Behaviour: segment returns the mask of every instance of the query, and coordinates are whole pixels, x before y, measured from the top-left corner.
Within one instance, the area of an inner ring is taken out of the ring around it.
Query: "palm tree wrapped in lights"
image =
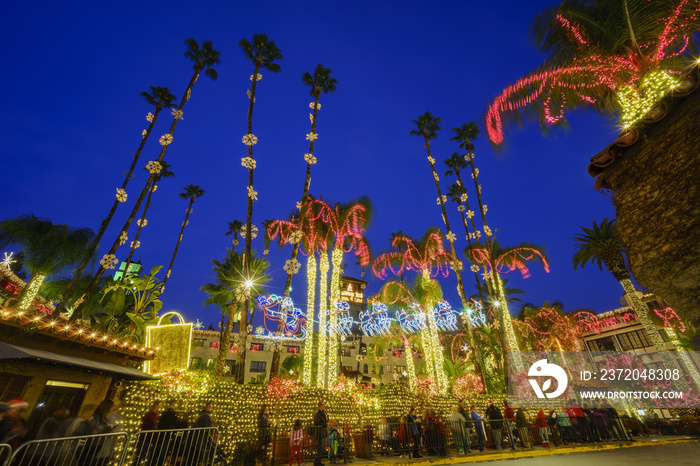
[[[581,227],[583,232],[573,237],[576,242],[576,251],[572,261],[575,269],[579,266],[583,267],[589,262],[596,263],[601,270],[605,266],[621,285],[632,308],[642,324],[651,341],[667,369],[680,368],[670,352],[652,319],[648,309],[640,299],[630,279],[631,275],[626,266],[623,253],[624,247],[616,234],[616,221],[605,218],[599,225],[594,221],[592,228]],[[684,380],[680,378],[675,385],[682,391],[688,388]]]
[[[173,135],[179,120],[183,120],[183,109],[186,103],[190,98],[192,89],[199,76],[202,72],[213,80],[217,80],[218,74],[212,67],[220,63],[219,52],[214,49],[211,41],[204,41],[200,47],[196,40],[189,38],[184,43],[188,46],[184,56],[194,62],[193,68],[194,72],[177,109],[172,110],[173,119],[168,133],[162,135],[159,141],[162,147],[159,157],[154,161],[160,164],[163,160],[168,147],[173,141]],[[116,266],[116,250],[122,243],[122,234],[126,234],[148,192],[156,173],[152,171],[139,195],[129,216],[110,249],[103,257],[101,263],[84,295],[83,302],[87,301],[94,291],[97,284],[107,268],[105,264],[112,268]],[[126,202],[127,196],[126,191],[117,191],[117,199],[121,202]],[[75,319],[80,315],[81,305],[77,305],[70,319]],[[79,268],[72,278],[77,282],[82,272]],[[53,314],[59,314],[64,310],[60,302]],[[70,294],[70,288],[65,294]]]
[[[447,196],[443,196],[440,185],[438,175],[435,168],[435,160],[432,156],[430,142],[431,139],[437,138],[437,132],[441,129],[439,125],[442,119],[433,116],[430,112],[426,112],[419,116],[417,120],[412,120],[417,129],[409,132],[410,135],[423,137],[431,172],[435,185],[438,197],[437,202],[441,209],[442,213],[442,218],[447,232],[446,237],[448,241],[452,255],[451,264],[457,278],[458,285],[457,289],[461,299],[463,308],[467,308],[468,302],[461,274],[463,263],[458,259],[454,243],[456,239],[456,235],[451,230],[445,205]],[[482,360],[481,351],[475,343],[473,325],[470,318],[464,319],[466,325],[472,351],[472,359],[476,375],[482,377]]]
[[[279,72],[281,68],[279,64],[275,62],[283,58],[274,41],[270,40],[266,34],[254,34],[251,41],[244,38],[239,41],[239,45],[245,55],[254,65],[253,73],[250,78],[252,83],[251,88],[248,92],[247,134],[243,136],[243,142],[248,148],[246,157],[242,159],[242,164],[248,171],[247,200],[247,208],[245,228],[244,265],[244,275],[251,271],[250,266],[253,219],[253,203],[257,198],[257,193],[254,189],[254,179],[253,172],[257,164],[253,156],[253,146],[258,142],[258,138],[253,134],[253,112],[256,95],[257,83],[263,76],[258,72],[262,69],[275,73]],[[240,367],[244,367],[247,348],[239,348],[238,357],[238,363]],[[240,332],[247,331],[248,308],[242,312],[241,327]],[[244,371],[240,370],[237,381],[242,384],[244,380]],[[245,308],[248,301],[244,301]]]
[[[444,357],[442,348],[439,343],[437,325],[433,308],[435,304],[435,294],[426,292],[434,287],[431,278],[440,274],[444,277],[449,276],[449,267],[452,257],[444,248],[441,233],[430,229],[420,241],[416,241],[406,236],[397,236],[393,242],[393,246],[404,252],[392,251],[379,255],[374,261],[372,267],[373,272],[378,278],[383,279],[387,278],[389,272],[399,277],[404,270],[414,271],[420,274],[420,284],[416,286],[424,290],[425,302],[420,303],[426,316],[426,327],[421,331],[422,343],[426,356],[426,364],[428,375],[437,380],[439,390],[443,392],[448,388],[448,383],[443,366]]]
[[[500,274],[516,270],[520,271],[523,278],[528,278],[530,273],[526,263],[532,261],[538,261],[542,263],[546,272],[549,272],[549,266],[541,247],[527,243],[522,243],[513,247],[501,249],[499,244],[495,241],[491,241],[489,245],[475,247],[464,252],[471,257],[473,262],[484,268],[484,278],[492,295],[498,297],[494,305],[499,311],[502,340],[502,347],[505,354],[510,351],[515,371],[524,371],[524,363],[519,353],[520,349],[513,327],[505,291],[505,286]],[[504,374],[507,378],[508,370],[508,356],[504,354]]]

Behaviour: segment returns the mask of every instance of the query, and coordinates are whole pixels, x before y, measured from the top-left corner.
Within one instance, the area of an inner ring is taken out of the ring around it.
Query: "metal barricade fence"
[[[123,445],[127,438],[127,434],[123,432],[42,440],[32,440],[21,445],[14,451],[6,465],[11,466],[71,466],[75,465],[84,466],[107,466],[116,457],[115,448],[120,441]]]
[[[251,440],[243,449],[247,453],[238,458],[236,464],[253,465],[256,461],[265,464],[301,463],[312,461],[316,463],[324,460],[333,463],[346,463],[354,461],[356,444],[363,441],[363,437],[350,426],[330,425],[326,428],[315,426],[303,426],[299,429],[290,428],[289,430],[275,427],[258,429],[256,440]]]
[[[12,452],[10,445],[6,444],[0,444],[0,466],[3,466],[8,463]]]
[[[192,428],[164,430],[138,431],[129,438],[123,452],[119,465],[130,466],[160,466],[164,464],[176,464],[184,466],[197,466],[214,465],[216,461],[224,461],[225,453],[218,447],[218,428],[211,427],[209,428]]]

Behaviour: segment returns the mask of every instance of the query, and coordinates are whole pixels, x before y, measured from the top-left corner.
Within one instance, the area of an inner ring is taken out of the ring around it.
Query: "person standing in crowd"
[[[578,421],[577,415],[573,409],[574,402],[572,400],[570,407],[566,409],[566,413],[569,419],[570,424],[570,428],[569,432],[572,439],[573,438],[575,442],[579,443],[580,441]]]
[[[155,431],[158,427],[159,414],[161,403],[159,400],[155,400],[151,405],[148,411],[143,416],[141,420],[140,429],[142,432]],[[148,459],[150,454],[152,455],[151,443],[153,439],[153,433],[140,434],[137,445],[134,465],[139,465],[144,459]],[[149,460],[148,464],[151,464]]]
[[[164,430],[181,429],[187,427],[187,423],[179,417],[175,410],[177,406],[177,401],[173,399],[168,401],[166,410],[160,415],[158,422],[158,430]]]
[[[158,433],[158,437],[154,450],[154,455],[157,451],[158,457],[156,464],[165,464],[166,457],[169,455],[172,457],[177,458],[180,454],[181,443],[176,432]],[[167,402],[167,409],[160,415],[158,423],[158,430],[169,430],[184,429],[187,425],[186,421],[180,419],[176,411],[177,401],[172,399]]]
[[[502,438],[503,416],[498,408],[497,408],[492,402],[486,412],[486,417],[489,421],[492,433],[493,433],[494,443],[497,449],[500,451],[502,450]]]
[[[562,435],[562,440],[564,444],[569,444],[575,442],[577,439],[576,433],[572,426],[571,420],[567,412],[564,411],[557,414],[557,423],[559,428]]]
[[[462,425],[462,439],[463,437],[465,451],[468,453],[472,453],[471,446],[471,428],[472,422],[470,422],[471,418],[470,413],[467,412],[465,408],[463,399],[458,399],[458,412],[463,416],[465,420]]]
[[[28,402],[23,399],[19,398],[8,401],[9,409],[2,422],[1,431],[5,432],[4,438],[0,440],[2,443],[6,443],[11,446],[13,451],[17,449],[25,440],[28,433],[25,421],[22,416],[28,407]]]
[[[195,422],[193,427],[198,428],[207,428],[214,427],[210,416],[212,409],[212,403],[206,403]]]
[[[410,434],[412,438],[414,447],[413,452],[413,458],[421,458],[420,451],[420,444],[422,428],[420,424],[421,420],[416,414],[416,407],[411,407],[408,414],[407,418],[407,422],[409,426]]]
[[[518,407],[516,414],[516,426],[518,429],[524,448],[532,449],[532,445],[529,434],[529,424],[525,415],[524,409]]]
[[[0,442],[1,444],[7,434],[6,429],[10,426],[6,426],[4,421],[6,416],[10,409],[10,405],[4,402],[0,402]]]
[[[378,437],[380,441],[380,451],[382,456],[386,456],[390,454],[392,435],[392,430],[390,425],[389,425],[385,416],[382,416],[378,425]]]
[[[314,465],[319,466],[322,464],[322,459],[325,454],[325,439],[327,434],[328,424],[328,419],[325,410],[325,404],[321,401],[318,405],[318,409],[314,416],[314,434],[316,438],[317,455],[314,461]]]
[[[558,446],[562,444],[562,440],[557,425],[557,412],[553,409],[548,413],[547,420],[547,424],[550,430],[555,446]]]
[[[479,451],[483,453],[487,451],[484,449],[485,438],[485,432],[483,422],[483,418],[477,413],[475,405],[471,405],[470,410],[470,415],[474,423],[478,438]]]
[[[271,425],[269,418],[268,408],[266,404],[263,404],[258,414],[258,452],[260,460],[263,466],[267,463],[268,449],[268,445],[271,440]]]
[[[292,466],[294,458],[296,458],[299,466],[301,466],[301,452],[303,437],[303,432],[302,423],[300,419],[296,419],[294,425],[290,431],[290,455],[289,466]]]
[[[65,436],[65,431],[67,427],[67,420],[70,413],[69,409],[64,406],[61,406],[54,412],[52,416],[46,419],[41,425],[35,437],[36,440],[43,440],[55,438],[60,438]]]
[[[544,409],[539,409],[539,410],[536,416],[536,424],[539,428],[539,432],[542,442],[542,447],[549,447],[549,438],[548,429],[547,418],[543,410]]]
[[[518,431],[514,429],[516,421],[515,411],[514,410],[507,400],[504,400],[504,414],[505,422],[508,432],[509,436],[509,440],[511,444],[511,447],[514,451],[516,448],[516,441],[519,437]],[[520,439],[522,446],[523,444],[522,439]]]
[[[410,459],[410,444],[411,436],[408,430],[408,422],[406,416],[401,416],[400,421],[398,432],[396,436],[398,440],[398,447],[401,454],[400,457],[402,459]]]
[[[115,404],[113,400],[109,399],[105,399],[96,407],[93,415],[79,425],[74,434],[77,436],[88,436],[111,433],[115,426],[109,423],[108,416],[112,413],[115,408]],[[78,456],[78,463],[82,466],[105,466],[110,462],[112,449],[105,447],[107,439],[98,437],[90,437],[86,442]]]
[[[459,455],[460,454],[465,454],[463,430],[463,427],[466,422],[466,420],[463,415],[459,411],[459,405],[453,407],[452,412],[448,418],[455,443],[455,447]],[[471,453],[470,445],[466,450],[469,453]]]

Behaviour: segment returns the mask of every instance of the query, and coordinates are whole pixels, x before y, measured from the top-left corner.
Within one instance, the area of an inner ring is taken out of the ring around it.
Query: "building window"
[[[372,364],[371,369],[371,374],[376,374],[376,365],[374,364]]]
[[[250,372],[262,373],[266,372],[266,362],[264,361],[251,361],[250,368]]]
[[[383,369],[383,365],[379,365],[379,375],[383,375],[384,371]]]
[[[368,364],[364,364],[363,367],[363,373],[366,374],[368,373]]]
[[[612,337],[606,337],[598,339],[592,340],[587,342],[591,351],[616,351],[614,341]]]
[[[350,349],[344,349],[343,352],[343,356],[346,357],[351,357],[352,355],[352,350]]]
[[[646,334],[643,330],[639,330],[635,331],[629,332],[617,335],[621,345],[622,350],[626,351],[634,349],[640,349],[652,346],[650,343]]]
[[[263,351],[264,349],[264,344],[260,343],[252,343],[250,347],[250,350],[254,352],[257,351]]]

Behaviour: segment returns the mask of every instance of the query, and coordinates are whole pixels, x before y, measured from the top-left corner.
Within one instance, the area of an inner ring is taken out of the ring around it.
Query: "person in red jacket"
[[[535,423],[539,428],[539,432],[542,442],[543,447],[549,447],[549,437],[547,419],[545,414],[541,408],[537,414]]]
[[[157,430],[160,415],[159,412],[161,405],[161,401],[155,400],[149,409],[142,418],[140,428],[141,431],[152,431]],[[137,445],[135,463],[133,464],[141,464],[141,461],[145,459],[149,456],[149,450],[152,449],[151,444],[153,437],[153,433],[149,433],[145,434],[141,434]],[[151,460],[146,463],[151,465]],[[150,456],[153,456],[152,451]]]

